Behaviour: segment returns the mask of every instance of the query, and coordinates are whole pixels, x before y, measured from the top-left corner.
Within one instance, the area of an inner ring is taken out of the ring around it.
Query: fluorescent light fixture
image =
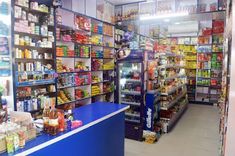
[[[180,22],[176,22],[173,24],[178,25],[180,24]]]
[[[171,20],[169,19],[164,19],[164,22],[169,22]]]
[[[187,12],[178,12],[180,13],[175,13],[165,14],[149,16],[142,16],[141,15],[140,20],[147,20],[160,19],[167,18],[180,17],[189,15],[189,13]]]

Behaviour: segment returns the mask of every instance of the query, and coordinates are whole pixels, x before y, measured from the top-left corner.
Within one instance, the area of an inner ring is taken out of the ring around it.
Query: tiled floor
[[[164,134],[156,144],[147,144],[143,142],[139,142],[127,139],[126,138],[125,152],[125,156],[218,156],[219,150],[219,116],[217,108],[213,106],[193,105],[189,105],[188,109],[171,132],[167,134]]]

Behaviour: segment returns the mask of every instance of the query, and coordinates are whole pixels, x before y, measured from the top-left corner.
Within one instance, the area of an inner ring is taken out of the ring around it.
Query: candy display
[[[96,19],[88,16],[68,11],[74,16],[72,24],[65,22],[67,17],[63,13],[63,11],[58,11],[56,19],[58,23],[56,31],[57,47],[56,45],[57,59],[57,72],[61,74],[60,79],[62,76],[62,80],[58,82],[59,89],[69,88],[75,91],[71,93],[78,97],[71,103],[79,101],[79,104],[88,104],[89,101],[95,102],[96,101],[103,101],[109,99],[108,101],[113,101],[113,89],[110,89],[110,87],[106,87],[109,94],[103,93],[103,84],[109,81],[113,81],[114,69],[114,43],[113,36],[114,26],[105,22]],[[87,94],[86,98],[82,94]],[[73,73],[66,74],[66,72],[71,72]]]
[[[93,58],[103,58],[104,57],[104,53],[103,50],[96,49],[92,49],[91,56]]]
[[[85,58],[89,58],[90,56],[90,47],[88,46],[83,46],[75,45],[75,56],[78,57]]]
[[[95,45],[102,45],[103,41],[103,39],[101,35],[92,35],[91,38],[91,43]]]
[[[76,32],[75,34],[74,41],[75,41],[80,44],[90,44],[91,42],[91,37],[85,33],[83,31],[82,33],[78,32],[80,33]],[[98,37],[98,41],[97,41],[95,37],[93,37],[93,41],[96,42],[94,43],[99,42],[99,38]]]
[[[99,34],[103,34],[103,24],[98,22],[93,21],[91,25],[91,32]]]
[[[56,49],[56,56],[63,56],[74,57],[75,53],[73,49],[72,51],[68,46],[64,45],[59,45],[61,46],[57,46]]]
[[[57,59],[56,61],[57,71],[59,73],[68,72],[72,72],[75,71],[71,68],[70,68],[63,64],[62,60],[61,59]]]
[[[74,74],[69,74],[71,73],[67,74],[61,74],[58,76],[58,80],[57,87],[60,88],[68,87],[73,86],[75,85],[75,81]]]
[[[71,101],[73,101],[73,97],[69,91],[70,90],[62,89],[64,90],[60,90],[58,91],[58,95],[57,100],[59,101],[57,101],[59,105],[62,104],[67,103]]]
[[[88,97],[90,97],[90,93],[87,91],[83,89],[79,88],[75,90],[75,98],[78,99],[82,99]]]
[[[77,62],[76,60],[75,66],[75,70],[78,72],[86,71],[90,71],[90,67],[85,65],[86,64],[82,61],[78,60]]]
[[[104,62],[103,63],[103,70],[110,70],[114,69],[115,63],[114,65],[114,60],[110,60],[112,61]]]
[[[73,38],[74,31],[70,30],[64,30],[66,31],[61,30],[61,37],[60,37],[62,41],[66,42],[70,42],[73,40],[72,36]]]
[[[92,59],[92,71],[104,70],[103,69],[103,60],[97,59]]]
[[[91,25],[91,20],[89,18],[81,16],[76,16],[75,23],[76,28],[78,29],[87,30],[85,31],[90,31],[91,29],[92,23]]]
[[[91,89],[92,93],[91,92],[92,96],[94,96],[102,93],[101,86],[97,85],[92,85]]]
[[[78,73],[76,74],[75,75],[75,84],[76,86],[87,85],[91,84],[91,73]]]
[[[102,82],[102,80],[99,76],[95,75],[92,75],[92,83],[97,83]]]
[[[108,36],[113,37],[113,27],[107,24],[103,24],[103,34]]]
[[[104,48],[103,57],[106,58],[114,58],[114,54],[113,50],[108,48]]]

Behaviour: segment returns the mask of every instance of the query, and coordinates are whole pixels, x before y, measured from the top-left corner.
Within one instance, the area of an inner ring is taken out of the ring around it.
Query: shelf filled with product
[[[62,8],[57,10],[57,20],[56,41],[57,39],[56,48],[57,72],[59,74],[59,78],[66,79],[70,78],[62,86],[59,82],[58,86],[61,86],[61,89],[67,89],[69,94],[75,97],[74,99],[68,100],[63,103],[60,101],[60,105],[71,103],[75,103],[80,105],[87,104],[97,101],[103,101],[114,102],[114,70],[115,66],[114,43],[114,26],[111,24],[71,11]],[[74,22],[66,22],[68,17]]]
[[[128,25],[134,24],[134,25],[139,22],[138,19],[143,16],[143,17],[151,15],[161,16],[163,14],[173,13],[178,14],[185,13],[185,12],[193,16],[198,14],[199,16],[203,14],[216,13],[222,12],[226,10],[227,2],[226,0],[212,0],[208,1],[202,0],[189,0],[186,2],[183,0],[176,0],[178,1],[172,0],[163,1],[161,0],[155,0],[157,1],[152,1],[148,3],[141,2],[137,3],[133,3],[122,5],[118,5],[115,10],[115,22],[118,23],[122,22],[123,24]]]
[[[160,116],[160,120],[162,124],[164,132],[169,132],[175,123],[182,114],[187,107],[188,102],[187,95],[187,89],[186,85],[187,79],[186,71],[185,67],[187,67],[187,61],[195,60],[195,58],[186,54],[190,53],[194,53],[196,51],[193,47],[193,43],[191,43],[191,38],[187,37],[178,38],[176,37],[169,38],[165,37],[158,40],[158,47],[157,51],[159,56],[159,64],[161,67],[159,70],[160,85],[161,89]],[[170,64],[172,66],[167,66]],[[187,59],[185,62],[185,58]],[[195,75],[191,75],[192,77]]]
[[[210,100],[211,102],[215,102],[217,103],[220,98],[222,91],[222,72],[223,68],[224,52],[224,44],[223,46],[224,40],[224,20],[213,20],[212,26],[213,24],[212,35],[212,48],[211,67],[211,85],[210,96],[211,94]]]
[[[14,82],[15,95],[14,95],[16,103],[15,106],[15,110],[19,111],[35,113],[37,114],[39,112],[44,108],[45,103],[55,103],[56,81],[55,75],[56,71],[54,58],[55,60],[54,50],[55,46],[54,35],[54,10],[52,7],[32,1],[25,0],[23,1],[15,1],[14,8],[14,46],[14,66],[13,73],[15,81]]]
[[[222,20],[213,20],[211,21],[203,21],[200,23],[201,31],[199,34],[198,40],[197,55],[197,80],[196,97],[196,101],[204,102],[214,104],[212,103],[218,102],[221,91],[222,70],[223,50],[223,39],[224,25],[224,21]]]
[[[145,142],[151,141],[149,142],[153,143],[157,141],[158,141],[162,133],[161,128],[162,130],[162,127],[160,121],[160,107],[161,109],[160,102],[160,87],[159,66],[159,57],[156,52],[156,49],[154,48],[157,43],[155,40],[152,45],[153,45],[153,51],[147,51],[145,54],[145,63],[147,68],[147,72],[145,72],[146,87],[147,91],[145,96],[145,100],[144,119],[145,117],[144,124],[144,133],[143,137],[145,140]],[[148,45],[148,41],[147,43],[142,42],[144,43],[141,45]],[[150,141],[148,135],[152,136],[152,140],[151,138]]]

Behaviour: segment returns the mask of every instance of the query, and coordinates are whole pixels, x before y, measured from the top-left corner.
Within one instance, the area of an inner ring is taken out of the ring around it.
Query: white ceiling
[[[143,1],[147,1],[145,0],[106,0],[108,1],[115,5],[125,4],[130,3],[138,2]]]

